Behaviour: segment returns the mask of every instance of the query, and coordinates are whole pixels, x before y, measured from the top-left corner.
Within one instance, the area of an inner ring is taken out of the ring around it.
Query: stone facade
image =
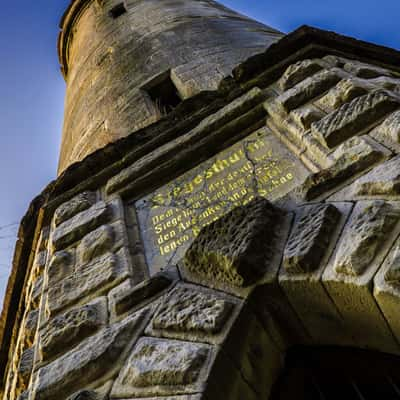
[[[400,59],[399,53],[310,28],[303,28],[287,36],[264,53],[239,65],[214,93],[200,93],[156,123],[93,154],[64,173],[33,204],[22,225],[0,331],[4,400],[120,400],[124,399],[175,400],[267,400],[285,364],[285,354],[294,344],[364,347],[400,355],[400,325],[396,314],[400,299],[400,205],[397,170],[399,155],[400,72],[391,61]],[[170,197],[156,196],[146,205],[149,194],[179,178],[182,183]],[[158,271],[149,267],[150,255],[168,251],[172,252]],[[243,141],[246,145],[211,163],[201,176],[202,163]],[[152,229],[169,247],[152,246],[143,240],[143,233]],[[188,224],[182,217],[198,205],[197,224]],[[291,154],[283,168],[272,153]],[[202,197],[193,202],[194,184],[201,184]],[[138,204],[156,210],[156,214],[139,214]],[[245,184],[235,184],[243,170],[246,175]],[[186,187],[187,192],[179,206],[175,200]],[[238,195],[251,186],[251,196]],[[227,201],[216,195],[228,193]],[[201,227],[201,217],[210,218]]]

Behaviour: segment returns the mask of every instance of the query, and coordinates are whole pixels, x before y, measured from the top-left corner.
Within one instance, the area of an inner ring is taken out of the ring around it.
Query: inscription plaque
[[[236,206],[246,204],[258,195],[273,201],[280,198],[302,182],[309,173],[305,167],[272,133],[268,128],[264,127],[165,185],[149,195],[135,202],[147,261],[152,274],[170,264],[178,262],[202,227],[216,220]]]

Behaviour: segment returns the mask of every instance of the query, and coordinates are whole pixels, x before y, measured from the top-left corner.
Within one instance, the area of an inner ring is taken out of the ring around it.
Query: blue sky
[[[56,49],[58,22],[69,0],[22,0],[2,3],[0,31],[0,124],[0,182],[1,186],[0,207],[0,304],[10,267],[17,225],[32,199],[55,177],[61,134],[64,90],[65,86],[59,70]],[[391,47],[400,48],[400,30],[397,25],[400,18],[400,0],[279,0],[221,0],[224,4],[285,32],[289,32],[304,24],[311,25]]]

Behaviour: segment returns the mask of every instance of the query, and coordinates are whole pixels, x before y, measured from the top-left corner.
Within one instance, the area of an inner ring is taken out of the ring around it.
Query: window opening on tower
[[[178,106],[182,101],[182,99],[177,88],[171,78],[170,70],[162,74],[155,79],[151,82],[146,85],[143,89],[147,92],[154,104],[160,115],[166,115]]]
[[[115,6],[109,11],[109,15],[114,19],[118,18],[119,17],[127,12],[127,10],[124,4],[125,3],[120,3]]]

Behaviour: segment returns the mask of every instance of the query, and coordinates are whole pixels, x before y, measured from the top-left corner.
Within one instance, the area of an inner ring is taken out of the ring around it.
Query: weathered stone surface
[[[391,232],[400,217],[399,210],[395,210],[391,205],[382,201],[376,201],[364,207],[351,218],[342,238],[339,249],[336,255],[335,264],[335,272],[348,275],[357,276],[362,274],[374,258],[381,242],[387,234]]]
[[[96,193],[87,191],[76,196],[69,201],[65,203],[58,207],[54,214],[54,222],[56,226],[73,217],[80,212],[85,210],[89,208],[96,203]]]
[[[369,64],[362,63],[357,61],[352,60],[344,64],[344,69],[349,72],[361,78],[370,79],[382,76],[382,75],[391,76],[393,75],[391,71],[380,67]]]
[[[47,257],[47,251],[45,250],[41,250],[43,251],[40,251],[36,254],[33,266],[33,269],[37,271],[36,272],[37,274],[41,274],[44,270],[46,265]]]
[[[49,288],[46,305],[48,313],[52,315],[66,306],[90,294],[96,293],[100,295],[106,292],[112,286],[114,286],[129,276],[130,272],[126,255],[120,252],[121,256],[116,255],[112,253],[108,253],[76,269],[75,273],[67,277],[58,283]]]
[[[173,277],[165,271],[163,271],[130,288],[126,288],[126,285],[115,293],[110,294],[112,306],[117,316],[124,313],[138,305],[142,302],[149,299],[165,290],[173,281]]]
[[[296,123],[301,129],[305,130],[309,129],[312,123],[321,119],[325,114],[321,111],[315,107],[308,106],[306,107],[300,108],[292,111],[290,115],[291,115],[293,119]]]
[[[218,296],[200,291],[196,291],[191,287],[178,287],[165,298],[153,319],[152,324],[153,328],[159,330],[166,330],[186,332],[197,332],[209,334],[214,334],[220,332],[226,322],[232,311],[233,307],[232,303]]]
[[[324,96],[318,100],[318,105],[322,106],[325,109],[330,110],[335,109],[352,100],[357,97],[367,94],[367,89],[361,85],[363,84],[357,80],[348,78],[342,80]]]
[[[327,71],[325,70],[318,73],[312,77],[306,79],[284,93],[276,99],[277,104],[284,110],[288,112],[304,104],[314,98],[320,95],[334,85],[340,80],[340,76],[336,70]]]
[[[303,207],[301,216],[294,226],[288,242],[285,249],[283,265],[288,272],[295,273],[300,273],[311,272],[317,269],[328,247],[333,233],[340,218],[340,212],[333,204],[319,204],[318,205]]]
[[[390,196],[396,196],[400,195],[400,157],[396,155],[396,157],[378,166],[365,176],[356,181],[353,188],[353,192],[355,195],[366,196],[375,196],[379,195]]]
[[[31,310],[27,315],[24,328],[25,334],[25,339],[29,345],[33,345],[34,338],[36,333],[37,325],[38,327],[39,310]]]
[[[396,111],[387,118],[385,120],[378,128],[381,133],[396,143],[400,143],[400,111]]]
[[[41,332],[40,337],[40,343],[42,359],[46,360],[53,357],[62,352],[64,352],[88,336],[94,333],[104,325],[107,321],[107,303],[106,298],[100,298],[83,306],[72,309],[61,315],[57,316],[49,321],[45,327]]]
[[[33,368],[34,358],[34,351],[35,351],[34,347],[31,347],[24,351],[21,356],[19,364],[18,371],[19,377],[25,386],[27,385]]]
[[[162,389],[156,387],[161,386],[165,388],[169,387],[177,394],[184,393],[185,386],[195,384],[198,380],[201,371],[206,363],[210,350],[208,346],[200,344],[144,337],[139,340],[118,378],[112,390],[111,396],[118,397],[134,396],[138,394],[138,389],[151,388],[147,391],[142,389],[142,393],[156,394],[154,395],[163,394]]]
[[[108,206],[103,202],[99,202],[88,209],[81,212],[70,219],[60,224],[54,231],[52,237],[52,242],[55,249],[59,250],[66,247],[76,241],[79,240],[88,233],[104,223],[108,220],[110,213]]]
[[[332,163],[331,166],[307,177],[303,184],[301,189],[305,194],[307,200],[312,199],[328,191],[337,186],[342,182],[369,167],[384,157],[383,149],[377,147],[368,141],[367,137],[354,137],[341,145],[335,150],[331,156]]]
[[[307,60],[300,61],[288,67],[285,72],[280,79],[278,83],[281,89],[285,90],[289,89],[309,76],[314,74],[319,71],[323,68],[319,60],[311,60],[307,59]]]
[[[400,284],[400,246],[396,245],[390,259],[390,265],[384,276],[386,282],[391,284],[398,285]]]
[[[244,206],[239,206],[218,220],[203,228],[184,256],[184,266],[191,272],[208,278],[236,286],[247,286],[261,278],[266,271],[273,252],[274,240],[283,212],[261,197]]]
[[[35,281],[33,284],[31,295],[31,300],[33,308],[38,308],[42,294],[43,284],[44,281],[43,276],[39,276]]]
[[[106,396],[95,391],[91,390],[80,390],[79,392],[75,393],[69,397],[68,398],[67,400],[106,400]]]
[[[89,234],[84,237],[77,248],[78,263],[83,264],[89,262],[90,260],[102,255],[108,251],[110,251],[114,243],[115,233],[110,225],[104,225],[89,233]]]
[[[372,124],[376,122],[399,106],[399,101],[386,92],[380,90],[375,92],[359,97],[350,102],[343,105],[337,110],[311,125],[311,130],[313,134],[321,143],[329,148],[335,147],[350,137],[364,131]]]
[[[63,356],[58,358],[51,363],[41,368],[37,373],[37,379],[35,389],[35,400],[48,400],[58,398],[58,396],[65,396],[73,393],[83,386],[99,378],[102,378],[117,365],[118,361],[125,350],[130,344],[134,342],[141,331],[143,322],[146,314],[142,312],[134,315],[117,324],[115,324],[102,330]]]
[[[25,391],[19,395],[17,399],[20,400],[29,400],[30,393],[29,391]]]
[[[59,281],[72,273],[74,265],[74,255],[73,251],[67,250],[62,250],[55,253],[52,257],[50,261],[47,273],[48,282],[48,286],[52,286]]]

